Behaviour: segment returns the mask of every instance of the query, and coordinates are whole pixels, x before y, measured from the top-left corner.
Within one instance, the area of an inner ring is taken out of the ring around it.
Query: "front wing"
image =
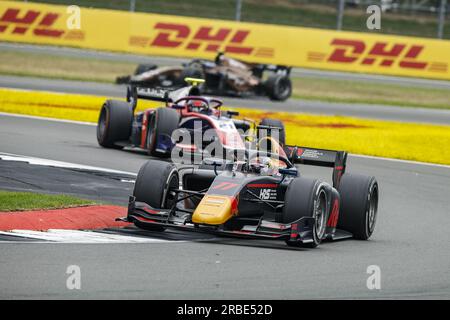
[[[135,201],[135,197],[131,196],[129,200],[128,211],[127,217],[118,219],[119,221],[130,222],[139,227],[152,226],[157,226],[195,232],[199,232],[243,238],[282,240],[306,244],[313,242],[313,229],[315,218],[304,217],[291,223],[286,224],[259,219],[257,225],[244,225],[240,230],[231,230],[225,229],[224,225],[207,225],[193,224],[190,219],[191,215],[184,210],[180,211],[176,209],[156,209],[145,203]],[[239,219],[238,217],[233,219]]]

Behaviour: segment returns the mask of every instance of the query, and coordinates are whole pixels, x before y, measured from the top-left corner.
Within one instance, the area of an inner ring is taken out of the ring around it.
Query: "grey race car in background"
[[[249,63],[232,58],[220,53],[216,56],[215,61],[199,59],[195,59],[181,66],[159,67],[152,64],[140,64],[133,75],[123,76],[116,78],[116,83],[120,84],[139,83],[143,86],[150,87],[167,87],[182,86],[186,85],[184,78],[196,78],[205,79],[205,83],[201,86],[202,94],[207,94],[243,97],[248,96],[266,96],[275,101],[283,101],[289,98],[292,92],[292,84],[290,78],[289,79],[291,67]]]

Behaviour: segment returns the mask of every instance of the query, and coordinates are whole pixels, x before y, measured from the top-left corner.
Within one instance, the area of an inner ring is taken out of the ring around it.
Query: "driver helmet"
[[[199,100],[189,100],[187,103],[188,108],[193,112],[200,112],[204,111],[208,109],[208,105],[206,102]]]
[[[278,173],[278,167],[275,163],[274,160],[269,157],[265,156],[261,157],[258,157],[255,162],[251,164],[257,173],[261,174],[262,175],[274,175]]]

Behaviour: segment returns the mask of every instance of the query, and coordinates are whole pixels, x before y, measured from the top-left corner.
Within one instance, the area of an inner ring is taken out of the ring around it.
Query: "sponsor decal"
[[[318,150],[310,149],[302,150],[301,154],[297,154],[298,156],[302,156],[304,158],[318,159],[324,156],[324,153]]]
[[[260,190],[260,193],[259,197],[263,200],[276,200],[277,198],[277,190],[275,189],[267,189],[265,188]]]
[[[308,52],[307,57],[308,61],[315,62],[320,62],[346,64],[356,64],[364,66],[371,66],[388,68],[394,66],[404,69],[421,70],[426,70],[436,72],[446,72],[448,67],[448,63],[427,61],[420,59],[420,55],[424,50],[426,46],[419,44],[410,44],[391,42],[378,41],[371,45],[362,40],[352,39],[335,38],[331,42],[332,52],[329,54],[321,52]]]
[[[138,86],[137,91],[138,96],[143,96],[156,98],[165,99],[167,91],[166,91],[162,89],[154,88],[149,88],[139,87]]]
[[[63,29],[59,29],[55,25],[59,19],[63,19],[62,14],[55,12],[51,12],[39,10],[11,8],[8,8],[0,14],[0,34],[23,35],[31,35],[44,38],[53,38],[73,40],[83,40],[85,36],[84,32],[76,29],[67,31]]]
[[[275,184],[250,184],[246,186],[249,188],[261,188],[259,191],[259,198],[263,200],[277,200],[277,188],[276,190],[277,185]]]
[[[250,55],[270,58],[274,56],[274,49],[265,47],[257,48],[244,44],[251,31],[246,29],[221,27],[205,26],[194,27],[184,23],[177,23],[157,22],[153,27],[152,33],[156,34],[153,38],[138,36],[131,36],[129,42],[131,46],[161,48],[182,49],[190,51],[214,52],[222,52],[249,56]]]

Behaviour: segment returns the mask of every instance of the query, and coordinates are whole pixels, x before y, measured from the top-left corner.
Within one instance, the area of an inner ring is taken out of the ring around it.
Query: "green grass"
[[[450,109],[450,90],[387,84],[364,81],[340,80],[317,78],[293,78],[293,97],[302,99],[335,102],[379,104],[431,108]],[[111,83],[115,81],[116,76],[129,74],[134,71],[136,64],[127,62],[107,61],[89,58],[78,58],[53,55],[8,51],[0,52],[0,74],[8,75],[29,76],[57,79],[92,81]]]
[[[281,0],[243,0],[241,20],[251,22],[333,29],[336,29],[336,7],[332,1]],[[200,17],[215,19],[235,20],[235,0],[229,0],[150,0],[136,0],[136,11]],[[408,12],[395,13],[386,11],[382,16],[381,30],[372,32],[435,38],[437,33],[437,13],[418,13],[413,15]],[[39,2],[58,4],[76,4],[81,6],[99,8],[106,8],[118,10],[129,10],[129,0],[81,0],[77,1],[67,0],[44,0]],[[366,28],[366,20],[368,16],[365,11],[366,7],[362,6],[358,8],[346,8],[343,23],[343,30],[369,32]],[[443,37],[450,40],[450,18],[447,18]]]
[[[114,83],[116,76],[131,74],[136,67],[135,63],[108,61],[90,58],[79,58],[33,53],[29,53],[5,50],[0,52],[0,74],[8,75],[29,76],[59,79],[93,81],[99,82]]]
[[[32,210],[45,209],[54,209],[90,205],[95,204],[95,202],[81,199],[65,195],[51,195],[23,192],[18,192],[0,191],[0,212]]]
[[[440,109],[450,109],[450,90],[389,84],[378,83],[365,81],[341,80],[334,80],[319,78],[293,78],[293,97],[302,99],[327,101],[332,102],[358,103],[377,104],[411,107],[433,108]]]

